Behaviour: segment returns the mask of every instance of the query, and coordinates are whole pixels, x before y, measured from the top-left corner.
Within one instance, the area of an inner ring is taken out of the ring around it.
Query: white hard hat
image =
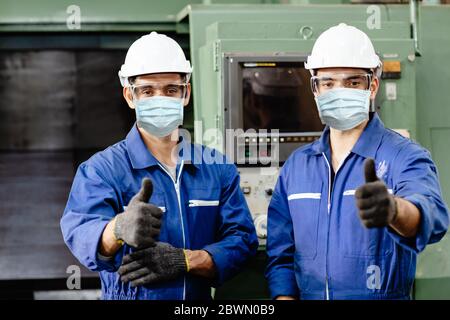
[[[382,64],[379,57],[375,52],[372,42],[366,34],[353,26],[349,26],[344,23],[340,23],[339,25],[331,27],[322,33],[317,39],[313,47],[312,53],[308,58],[305,64],[305,68],[312,71],[319,68],[342,67],[370,69],[380,69]]]
[[[130,47],[125,58],[125,62],[118,73],[122,86],[125,87],[129,86],[128,78],[139,75],[157,73],[181,73],[190,74],[192,70],[190,63],[186,58],[182,49],[178,43],[168,36],[154,32],[143,36],[134,42]]]

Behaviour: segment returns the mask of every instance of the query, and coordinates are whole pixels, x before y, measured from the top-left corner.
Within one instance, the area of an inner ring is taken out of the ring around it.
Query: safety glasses
[[[329,90],[337,88],[350,88],[354,89],[369,90],[372,79],[372,75],[367,73],[368,74],[354,74],[344,73],[342,74],[334,74],[318,76],[314,76],[310,78],[312,91],[315,93],[323,92]]]
[[[166,84],[146,83],[141,83],[143,84],[132,85],[131,90],[133,97],[133,99],[138,100],[151,97],[158,96],[163,96],[183,99],[186,95],[187,89],[187,83],[170,83]]]

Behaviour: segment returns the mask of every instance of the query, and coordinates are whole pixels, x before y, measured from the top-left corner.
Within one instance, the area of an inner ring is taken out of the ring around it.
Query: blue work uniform
[[[238,172],[234,164],[227,163],[225,157],[216,151],[200,145],[183,142],[176,170],[175,180],[147,149],[135,124],[125,139],[96,154],[80,165],[77,171],[61,223],[64,240],[75,257],[90,270],[99,272],[102,286],[102,298],[110,299],[211,299],[211,286],[218,286],[238,272],[249,257],[256,253],[258,242],[250,213],[240,187]],[[105,227],[114,216],[124,211],[131,198],[140,190],[141,182],[144,177],[149,177],[153,183],[154,190],[149,202],[161,208],[164,213],[159,241],[169,243],[175,247],[196,250],[204,249],[212,256],[216,269],[216,278],[211,280],[188,274],[177,279],[159,284],[134,287],[122,282],[117,271],[124,256],[135,250],[125,244],[110,261],[98,254],[99,242]],[[208,163],[201,158],[206,156]]]
[[[384,126],[378,115],[374,114],[355,145],[335,174],[331,165],[331,155],[329,141],[329,127],[325,129],[320,139],[295,151],[285,163],[280,173],[268,211],[268,230],[267,251],[269,258],[266,274],[273,299],[280,295],[290,295],[306,299],[409,299],[415,275],[417,254],[429,244],[439,241],[445,234],[449,224],[448,210],[442,198],[437,171],[428,151],[417,144]],[[363,226],[358,214],[354,194],[356,189],[365,183],[364,160],[369,157],[375,159],[377,174],[386,184],[389,192],[411,202],[420,210],[421,216],[418,234],[412,238],[404,238],[388,227],[367,229]]]

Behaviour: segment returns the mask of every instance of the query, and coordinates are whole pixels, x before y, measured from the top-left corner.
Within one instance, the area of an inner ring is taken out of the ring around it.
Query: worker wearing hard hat
[[[136,111],[137,122],[124,140],[95,155],[80,165],[76,174],[61,224],[64,239],[73,254],[90,270],[100,271],[103,299],[211,299],[211,286],[217,286],[238,272],[249,257],[255,253],[258,243],[251,216],[239,186],[239,177],[236,167],[215,151],[199,145],[195,145],[182,138],[178,128],[183,123],[183,109],[188,103],[191,90],[189,80],[192,69],[181,48],[174,40],[166,36],[153,32],[135,41],[129,49],[119,74],[124,96],[129,106]],[[203,161],[197,157],[203,155],[222,160],[215,163]]]
[[[437,171],[428,151],[412,141],[385,127],[379,117],[374,111],[373,102],[379,88],[381,63],[368,36],[357,28],[340,23],[319,35],[305,66],[312,74],[311,83],[320,117],[326,127],[320,139],[295,151],[283,166],[268,211],[268,231],[267,250],[269,262],[266,272],[272,297],[279,299],[409,299],[415,274],[417,254],[429,244],[439,241],[445,234],[449,224],[448,210],[442,198]]]

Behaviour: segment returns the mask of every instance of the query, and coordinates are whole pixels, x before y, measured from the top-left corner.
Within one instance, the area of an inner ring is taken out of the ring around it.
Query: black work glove
[[[139,250],[124,256],[121,267],[119,268],[118,272],[121,277],[121,281],[126,282],[131,282],[131,286],[138,286],[157,283],[174,279],[187,272],[187,267],[185,254],[183,249],[174,247],[167,243],[157,242],[155,246],[148,248]]]
[[[155,237],[159,236],[161,224],[162,210],[155,206],[148,203],[153,191],[153,186],[151,180],[145,177],[142,182],[142,186],[140,190],[130,201],[124,213],[117,214],[114,229],[114,235],[118,240],[122,240],[129,245],[136,248],[141,248],[151,246],[156,242]]]
[[[362,222],[367,228],[380,227],[384,227],[395,221],[397,214],[397,208],[394,196],[389,193],[386,186],[383,181],[379,180],[376,174],[375,167],[375,163],[373,159],[369,158],[366,159],[364,164],[365,178],[366,183],[358,188],[355,193],[356,203],[359,210],[359,215]]]

